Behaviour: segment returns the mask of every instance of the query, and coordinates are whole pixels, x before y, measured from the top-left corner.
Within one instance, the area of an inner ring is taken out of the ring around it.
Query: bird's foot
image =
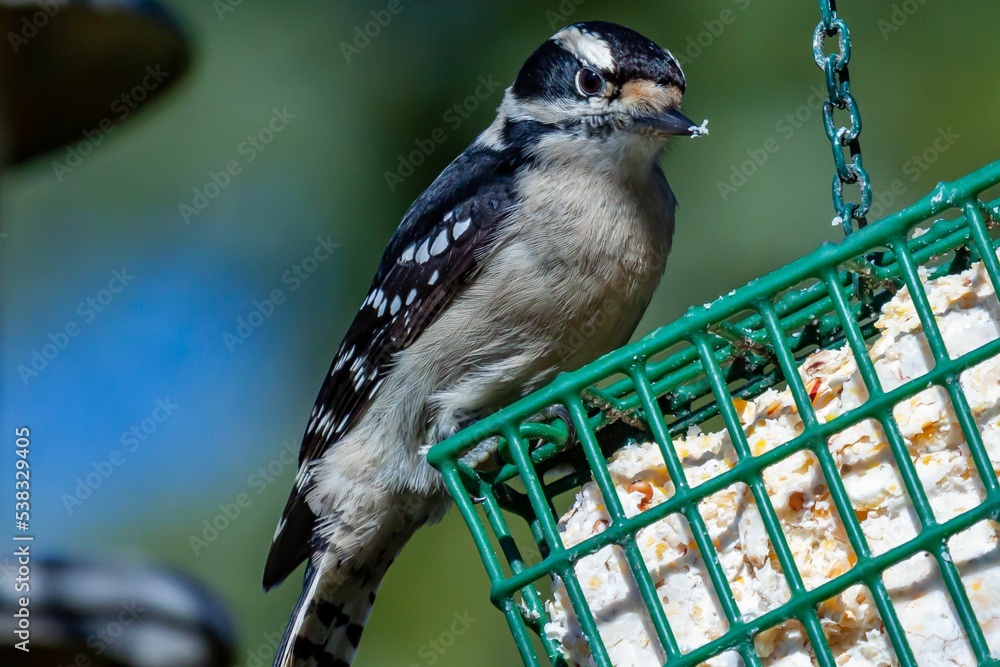
[[[497,462],[497,454],[499,446],[500,436],[494,436],[481,442],[461,457],[460,462],[464,466],[481,471],[487,469],[485,464],[492,464],[488,469],[493,469],[494,466],[502,465],[502,461]]]
[[[557,419],[562,420],[566,426],[567,432],[565,442],[565,446],[567,447],[577,442],[577,435],[575,425],[568,409],[563,404],[556,404],[547,408],[533,418],[533,421],[551,421]]]

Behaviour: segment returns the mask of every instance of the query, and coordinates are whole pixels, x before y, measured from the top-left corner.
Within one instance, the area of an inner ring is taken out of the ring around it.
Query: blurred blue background
[[[382,250],[412,199],[490,122],[503,87],[476,99],[481,77],[508,85],[526,56],[556,29],[577,20],[604,19],[634,27],[682,57],[689,83],[684,109],[694,120],[710,119],[710,138],[676,142],[664,159],[664,168],[680,201],[675,251],[639,334],[841,235],[830,223],[833,164],[817,107],[824,80],[810,53],[817,3],[728,0],[619,3],[601,0],[477,2],[402,0],[403,10],[366,42],[355,37],[387,2],[170,2],[193,40],[193,69],[164,99],[110,134],[72,169],[63,148],[7,173],[2,194],[0,252],[3,377],[2,479],[13,478],[13,427],[31,426],[35,549],[64,553],[137,553],[202,578],[230,604],[239,633],[241,665],[274,654],[269,642],[283,628],[298,592],[298,576],[265,597],[259,584],[263,561],[294,473],[290,459],[330,360],[368,285]],[[997,2],[845,2],[838,8],[854,32],[853,86],[865,122],[861,142],[876,194],[876,214],[912,203],[934,186],[1000,157],[1000,92],[992,28],[1000,24]],[[518,660],[502,617],[488,602],[487,579],[457,512],[442,524],[420,532],[390,572],[362,643],[357,665],[512,665]],[[447,138],[401,181],[386,178],[437,129]]]

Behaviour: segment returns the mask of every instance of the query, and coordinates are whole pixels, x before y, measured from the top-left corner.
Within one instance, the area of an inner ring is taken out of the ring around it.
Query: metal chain
[[[815,63],[824,70],[829,98],[824,102],[823,111],[824,126],[831,143],[837,172],[833,180],[833,202],[846,236],[853,232],[852,220],[857,220],[859,229],[867,224],[866,216],[872,202],[871,185],[869,175],[863,166],[859,137],[862,127],[860,112],[856,100],[851,93],[848,66],[851,54],[851,37],[846,23],[836,15],[836,0],[818,0],[822,17],[812,37]],[[860,202],[845,202],[843,192],[845,184],[856,184],[860,192]],[[851,123],[849,127],[835,127],[834,108],[848,111]],[[839,35],[839,47],[837,53],[825,54],[825,43],[827,39]],[[849,156],[845,155],[845,148],[849,150]]]

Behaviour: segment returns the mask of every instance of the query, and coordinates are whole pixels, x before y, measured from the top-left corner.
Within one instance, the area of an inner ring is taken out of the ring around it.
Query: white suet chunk
[[[815,455],[801,451],[764,470],[763,479],[806,589],[812,589],[850,570],[857,561]],[[981,504],[986,495],[945,388],[930,386],[892,411],[938,522],[946,521]],[[827,443],[872,553],[881,554],[916,536],[921,528],[882,428],[867,420],[832,436]],[[676,514],[638,531],[637,542],[679,645],[685,653],[723,635],[728,627],[688,523]],[[739,483],[710,496],[698,506],[744,619],[757,617],[789,600],[789,589],[749,488]],[[578,562],[575,571],[614,665],[639,667],[663,665],[665,657],[621,548],[612,545]],[[976,663],[933,557],[921,553],[888,570],[882,577],[919,665],[939,667],[973,667]],[[961,355],[1000,337],[1000,305],[985,270],[979,263],[963,273],[930,280],[923,274],[924,286],[951,356]],[[840,667],[886,667],[899,665],[871,594],[860,584],[819,605],[820,622]],[[994,657],[1000,656],[1000,528],[993,522],[980,522],[949,541],[950,552]],[[934,362],[908,290],[903,289],[885,306],[876,327],[881,331],[869,352],[885,391],[928,373]],[[812,353],[799,369],[818,419],[822,424],[866,402],[868,394],[850,349],[845,348]],[[648,444],[620,450],[608,465],[619,497],[629,518],[666,500],[675,492],[656,444]],[[753,402],[734,400],[752,454],[761,455],[802,433],[802,424],[789,390],[768,390]],[[962,373],[961,386],[996,473],[1000,468],[1000,357],[994,357]],[[703,433],[695,427],[673,442],[692,487],[731,469],[737,460],[728,432]],[[563,583],[556,579],[545,632],[575,665],[595,664]],[[757,635],[754,647],[767,667],[794,667],[815,664],[803,626],[790,622]],[[564,545],[572,546],[606,529],[611,521],[597,485],[586,484],[559,523]],[[735,651],[705,661],[709,667],[742,665]]]
[[[691,138],[696,138],[702,136],[709,136],[708,119],[704,119],[701,125],[693,126],[689,129],[691,133]]]

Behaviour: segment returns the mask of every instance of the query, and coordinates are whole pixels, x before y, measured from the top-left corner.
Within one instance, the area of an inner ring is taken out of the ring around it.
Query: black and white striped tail
[[[311,563],[307,566],[301,595],[276,656],[275,667],[350,667],[357,651],[362,634],[388,563],[366,570],[353,572],[350,577],[336,586],[324,585],[322,574]]]

